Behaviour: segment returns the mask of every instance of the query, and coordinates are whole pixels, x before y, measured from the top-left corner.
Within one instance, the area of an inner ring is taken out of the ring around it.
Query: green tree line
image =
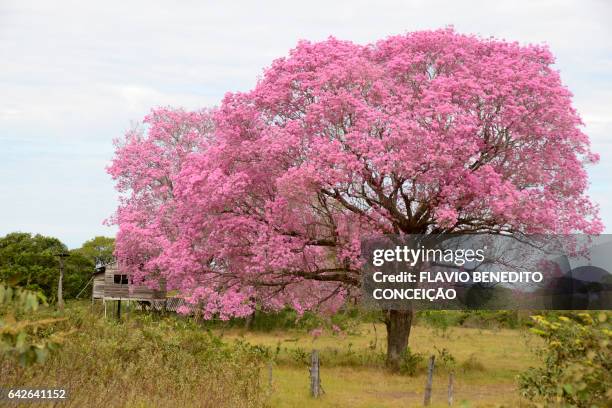
[[[112,260],[114,248],[114,238],[99,236],[85,242],[80,248],[69,250],[66,245],[56,238],[35,234],[19,232],[14,232],[0,238],[0,280],[12,285],[18,285],[25,289],[42,292],[49,301],[54,302],[57,295],[57,286],[59,275],[59,260],[57,255],[61,253],[68,253],[68,257],[64,258],[64,269],[63,296],[68,299],[76,297],[83,288],[85,289],[81,297],[91,294],[91,285],[86,286],[90,279],[97,260],[105,262]]]

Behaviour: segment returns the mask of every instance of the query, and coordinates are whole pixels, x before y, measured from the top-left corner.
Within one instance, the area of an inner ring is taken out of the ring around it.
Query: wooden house
[[[107,301],[116,301],[117,305],[117,315],[120,316],[121,312],[121,300],[126,301],[131,305],[133,300],[136,310],[144,310],[167,311],[176,312],[179,307],[184,306],[191,308],[182,297],[171,296],[169,297],[163,281],[160,288],[152,289],[142,284],[133,284],[130,275],[120,269],[115,261],[109,264],[97,266],[94,272],[93,277],[92,302],[96,299],[101,299],[104,304],[104,313],[106,317]]]
[[[92,299],[115,300],[132,300],[141,301],[166,300],[166,291],[162,282],[160,288],[152,289],[142,284],[134,284],[129,275],[125,272],[120,270],[116,262],[99,266],[94,271],[93,282]]]

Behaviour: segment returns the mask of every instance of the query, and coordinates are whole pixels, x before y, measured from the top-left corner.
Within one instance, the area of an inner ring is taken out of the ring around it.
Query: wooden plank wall
[[[99,299],[104,297],[105,279],[104,275],[100,274],[95,276],[93,282],[93,286],[92,297],[95,299]]]
[[[123,298],[127,299],[131,298],[142,299],[163,299],[167,296],[165,290],[151,289],[143,285],[121,284],[116,284],[114,281],[114,274],[121,274],[116,265],[117,264],[111,264],[106,266],[106,269],[104,277],[104,297],[111,298]]]

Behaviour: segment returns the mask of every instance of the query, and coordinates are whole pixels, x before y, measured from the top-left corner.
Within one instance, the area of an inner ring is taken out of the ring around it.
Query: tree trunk
[[[255,319],[256,310],[255,312],[255,310],[245,318],[245,328],[246,330],[250,330]]]
[[[386,363],[387,367],[393,370],[399,370],[401,359],[407,348],[411,327],[413,315],[413,310],[387,310],[385,313],[385,323],[387,331],[387,358]]]

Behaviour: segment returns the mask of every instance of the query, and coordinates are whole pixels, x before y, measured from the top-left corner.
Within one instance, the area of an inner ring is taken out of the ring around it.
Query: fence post
[[[451,406],[452,406],[453,402],[454,380],[454,374],[452,371],[449,375],[448,394],[448,405]]]
[[[312,352],[311,358],[310,377],[310,388],[311,396],[315,398],[319,397],[321,392],[320,383],[320,374],[319,369],[320,367],[318,350],[314,349]]]
[[[429,360],[427,380],[425,389],[424,400],[424,406],[429,406],[431,402],[432,385],[433,379],[433,374],[435,361],[435,357],[436,356],[432,355]]]
[[[269,362],[268,365],[268,384],[270,388],[272,388],[273,382],[273,371],[272,362]]]

